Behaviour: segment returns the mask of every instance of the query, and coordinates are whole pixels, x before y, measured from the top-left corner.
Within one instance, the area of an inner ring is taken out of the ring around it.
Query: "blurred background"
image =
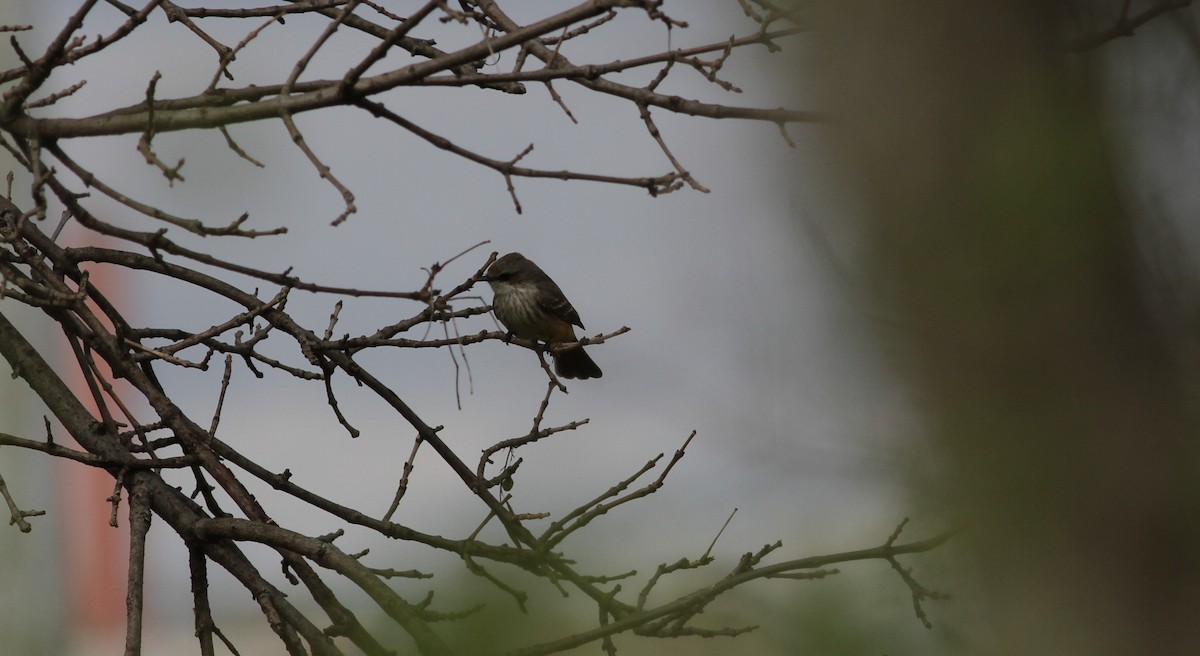
[[[591,422],[524,450],[515,501],[520,511],[564,514],[698,431],[686,456],[656,495],[604,518],[565,544],[589,572],[613,573],[701,555],[735,507],[738,511],[714,548],[715,565],[663,584],[662,598],[724,575],[743,553],[781,539],[778,560],[876,546],[908,515],[907,539],[926,537],[952,526],[966,529],[946,548],[904,560],[921,583],[953,595],[926,605],[931,630],[914,618],[909,589],[885,563],[864,562],[822,581],[764,581],[720,600],[704,615],[709,625],[761,625],[735,640],[617,641],[624,654],[1183,653],[1197,641],[1197,487],[1193,420],[1195,273],[1197,18],[1193,9],[1165,11],[1133,34],[1072,55],[1073,40],[1158,3],[962,3],[932,0],[901,8],[860,1],[800,5],[813,29],[777,55],[758,47],[737,52],[722,71],[744,93],[727,95],[697,75],[673,74],[664,92],[740,105],[828,111],[829,123],[789,125],[790,149],[773,124],[653,114],[671,151],[711,193],[684,190],[654,199],[641,190],[575,182],[516,180],[517,215],[502,178],[355,111],[335,108],[296,117],[309,145],[355,193],[359,212],[332,228],[342,204],[275,121],[232,126],[230,133],[265,169],[235,157],[216,132],[160,133],[154,143],[164,161],[186,158],[183,181],[172,186],[136,152],[136,137],[73,140],[66,152],[140,200],[221,225],[248,211],[253,229],[289,226],[287,236],[238,241],[177,238],[198,250],[331,286],[417,290],[429,266],[489,239],[438,276],[447,289],[475,271],[491,250],[523,252],[556,279],[594,334],[629,325],[632,332],[589,350],[606,373],[553,398],[546,423]],[[4,447],[0,470],[23,505],[48,509],[30,534],[0,531],[0,644],[18,653],[114,654],[123,642],[124,529],[107,529],[109,481],[82,482],[70,464]],[[389,409],[341,380],[340,407],[363,435],[352,441],[327,408],[323,388],[269,372],[261,381],[237,365],[217,434],[243,453],[338,502],[379,517],[389,505],[413,436]],[[670,169],[633,107],[556,84],[577,125],[535,84],[524,97],[471,89],[400,89],[379,99],[408,119],[485,155],[506,160],[534,143],[528,166],[654,176]],[[491,342],[468,349],[469,379],[445,350],[377,350],[362,359],[467,459],[495,441],[527,432],[545,389],[544,375],[528,351]],[[203,42],[158,14],[106,57],[60,72],[47,89],[89,82],[44,115],[78,116],[135,103],[159,70],[158,98],[198,94],[212,78],[216,56]],[[526,616],[453,559],[351,529],[338,543],[348,553],[370,547],[371,566],[433,571],[435,579],[394,584],[411,599],[435,588],[441,611],[488,602],[484,616],[444,630],[462,644],[521,644],[522,623],[581,628],[595,621],[545,589]],[[623,13],[604,35],[563,45],[571,59],[602,61],[723,40],[753,29],[737,3],[711,1],[665,7],[691,27],[671,31]],[[185,550],[171,530],[151,527],[146,653],[194,649]],[[396,520],[432,534],[466,536],[484,517],[449,469],[423,452]],[[111,282],[133,322],[202,329],[236,314],[237,308],[168,282],[133,276]],[[282,80],[324,25],[299,17],[257,39],[232,66],[237,86]],[[280,653],[245,590],[213,571],[215,620],[249,653]],[[215,407],[222,372],[158,368],[163,385],[202,426]],[[17,37],[28,53],[46,47],[76,3],[53,1],[6,9],[4,22],[36,25]],[[336,333],[366,334],[421,310],[397,300],[345,299]],[[40,437],[44,409],[6,376],[0,386],[5,432]],[[277,522],[314,535],[344,527],[264,488],[254,490]],[[311,63],[308,80],[338,76],[372,45],[345,30]],[[287,309],[305,325],[324,327],[336,298],[295,292]],[[3,304],[31,335],[51,324],[21,305]],[[83,32],[106,33],[122,20],[120,12],[96,10]],[[150,223],[94,197],[114,223],[148,230]],[[478,41],[479,34],[439,25],[442,49]],[[205,21],[216,38],[236,44],[246,27]],[[455,327],[464,334],[494,327],[481,316]],[[249,550],[267,573],[278,569],[268,550]],[[70,225],[64,239],[89,244],[96,238]],[[645,84],[657,70],[624,73],[624,82]]]

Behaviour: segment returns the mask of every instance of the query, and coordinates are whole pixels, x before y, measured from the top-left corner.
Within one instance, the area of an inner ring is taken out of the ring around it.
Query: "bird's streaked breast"
[[[535,285],[510,285],[493,285],[495,293],[493,304],[495,313],[499,319],[514,335],[526,339],[534,339],[546,341],[571,341],[575,339],[573,331],[567,323],[544,311],[538,301],[540,292]]]

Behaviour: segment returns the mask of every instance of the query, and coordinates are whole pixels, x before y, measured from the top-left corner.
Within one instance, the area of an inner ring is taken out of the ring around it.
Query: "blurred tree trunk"
[[[925,415],[942,497],[971,529],[966,536],[1000,643],[987,645],[988,653],[1057,654],[1191,654],[1200,644],[1198,552],[1200,492],[1193,401],[1185,387],[1174,316],[1148,296],[1130,216],[1121,205],[1086,59],[1063,52],[1068,36],[1058,3],[1032,0],[983,4],[930,0],[912,3],[830,2],[818,16],[819,44],[813,66],[836,122],[831,128],[836,159],[855,186],[864,243],[862,267],[870,276],[874,301],[906,317],[906,327],[886,335]]]

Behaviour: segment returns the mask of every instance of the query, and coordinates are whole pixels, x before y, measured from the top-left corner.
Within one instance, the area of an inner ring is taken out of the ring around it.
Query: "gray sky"
[[[217,133],[160,134],[155,149],[166,162],[186,156],[185,182],[170,186],[135,150],[136,138],[78,140],[64,147],[110,183],[142,200],[218,224],[250,211],[254,229],[288,225],[289,235],[241,242],[174,235],[185,244],[263,269],[284,270],[321,284],[404,291],[420,288],[424,268],[484,239],[492,241],[442,272],[438,286],[449,289],[481,264],[490,251],[522,251],[558,281],[593,335],[628,325],[632,332],[589,350],[605,372],[603,379],[572,382],[569,396],[555,395],[546,424],[590,418],[590,425],[526,449],[516,491],[519,511],[563,513],[605,489],[660,452],[672,453],[693,429],[699,433],[664,489],[651,499],[603,519],[566,546],[591,554],[597,570],[700,555],[735,506],[740,511],[717,545],[723,572],[744,552],[783,538],[781,559],[877,544],[903,514],[889,438],[912,427],[900,393],[879,368],[865,324],[874,313],[852,301],[855,284],[838,257],[854,240],[831,229],[832,186],[811,160],[821,128],[797,124],[789,129],[799,148],[790,150],[771,124],[678,117],[656,110],[654,116],[673,152],[712,193],[685,190],[654,199],[642,190],[594,184],[517,179],[523,214],[516,214],[500,175],[449,155],[360,111],[337,109],[297,117],[307,141],[356,196],[359,211],[338,228],[329,226],[342,204],[274,121],[233,126],[232,136],[268,168],[260,170],[231,154]],[[238,363],[218,436],[275,470],[292,469],[295,482],[371,514],[383,514],[414,435],[397,415],[343,378],[336,379],[342,409],[363,435],[351,441],[325,404],[323,388],[271,373],[261,382]],[[670,168],[632,107],[561,83],[556,86],[580,124],[573,124],[538,85],[521,98],[477,90],[400,90],[378,98],[393,110],[481,154],[508,159],[533,142],[528,166],[635,175],[660,175]],[[446,351],[377,350],[358,359],[394,389],[471,464],[488,444],[527,432],[545,388],[545,378],[530,352],[491,341],[468,350],[474,394],[462,380],[463,409],[454,406],[455,370]],[[88,86],[53,111],[61,115],[81,115],[136,102],[154,71],[161,71],[160,98],[199,93],[213,72],[214,53],[178,25],[140,29],[99,69],[84,62],[46,88],[88,79]],[[483,517],[448,468],[428,450],[419,456],[411,490],[396,519],[421,530],[462,537]],[[725,71],[746,93],[726,95],[690,71],[676,71],[669,92],[737,104],[820,109],[778,78],[752,69],[773,60],[760,48],[735,56]],[[135,323],[202,329],[237,314],[234,306],[158,281],[135,277],[127,293]],[[232,65],[236,84],[277,81],[310,41],[270,30]],[[190,617],[182,547],[174,536],[156,530],[154,566],[164,613]],[[675,10],[698,29],[673,31],[672,46],[687,46],[727,38],[731,24],[750,29],[734,3],[704,2]],[[215,404],[222,367],[202,372],[159,367],[163,384],[204,425]],[[363,334],[418,312],[418,304],[347,298],[336,333]],[[633,30],[625,44],[596,39],[564,45],[564,54],[578,61],[624,57],[665,48],[664,29]],[[316,534],[342,526],[258,487],[259,498],[281,524]],[[313,63],[308,79],[334,75],[365,52],[366,43],[346,32]],[[352,531],[339,546],[350,552],[370,545],[376,566],[411,567],[411,549]],[[287,309],[310,328],[323,328],[336,298],[294,291]],[[463,334],[493,328],[491,318],[478,317],[457,326]],[[697,26],[718,13],[735,21],[706,32]],[[437,37],[444,48],[479,38],[466,33]],[[122,212],[109,219],[142,230],[151,226]],[[275,337],[274,351],[302,363],[292,346]],[[46,29],[20,38],[29,45],[52,37]],[[38,8],[59,15],[70,3],[47,3]],[[68,238],[79,244],[92,238],[72,229]],[[243,604],[245,592],[229,586],[230,598]],[[58,25],[62,20],[34,17],[35,24]]]

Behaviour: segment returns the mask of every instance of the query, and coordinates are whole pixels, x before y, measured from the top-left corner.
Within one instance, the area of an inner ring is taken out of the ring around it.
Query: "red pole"
[[[74,640],[87,643],[120,639],[125,622],[125,599],[128,564],[127,500],[122,489],[116,529],[110,525],[115,480],[106,471],[60,460],[60,512],[63,523],[64,584],[67,596],[67,609]],[[97,419],[101,417],[78,362],[69,346],[64,343],[62,358],[66,365],[68,383]],[[101,290],[117,307],[122,307],[122,282],[118,271],[112,267],[97,266],[89,269],[90,284]],[[98,373],[111,383],[119,395],[123,387],[120,380],[114,380],[106,365],[97,358]],[[104,400],[112,413],[119,412],[109,398]],[[116,415],[118,421],[125,423],[124,418]]]

